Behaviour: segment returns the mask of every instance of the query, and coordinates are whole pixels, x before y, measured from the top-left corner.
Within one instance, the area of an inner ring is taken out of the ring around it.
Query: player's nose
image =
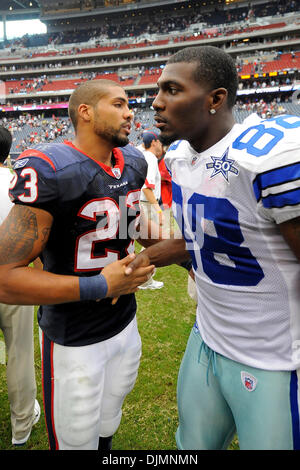
[[[152,105],[155,111],[160,110],[165,108],[165,105],[162,99],[162,94],[160,90],[157,95],[152,104]]]
[[[131,121],[133,118],[133,114],[131,110],[127,107],[126,107],[124,111],[124,115],[123,116],[127,121]]]

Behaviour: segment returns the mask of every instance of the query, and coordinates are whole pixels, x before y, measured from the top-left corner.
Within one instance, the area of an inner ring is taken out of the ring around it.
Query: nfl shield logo
[[[253,382],[249,377],[245,377],[244,382],[246,388],[251,391],[252,389],[253,391]]]
[[[112,168],[112,171],[114,175],[117,179],[120,179],[121,175],[121,172],[119,168]]]
[[[252,375],[244,371],[242,371],[241,374],[241,379],[244,386],[247,391],[251,392],[255,390],[257,383],[257,379]]]

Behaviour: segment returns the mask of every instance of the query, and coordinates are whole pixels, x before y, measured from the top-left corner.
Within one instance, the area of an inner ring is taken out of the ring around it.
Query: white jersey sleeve
[[[256,176],[253,182],[253,187],[258,205],[258,209],[261,215],[272,219],[277,223],[281,223],[292,218],[300,216],[300,158],[299,135],[299,117],[282,115],[268,120],[263,120],[254,129],[267,139],[263,148],[264,152],[269,151],[264,155],[260,156],[261,149],[258,149],[258,156],[257,160],[260,160],[256,168]],[[242,138],[240,138],[237,146],[241,146]]]
[[[13,204],[10,199],[9,196],[9,191],[10,183],[13,179],[13,175],[9,169],[4,167],[3,167],[1,168],[0,169],[0,193],[1,197],[0,214],[0,223],[4,222],[3,221],[7,216],[13,206]]]

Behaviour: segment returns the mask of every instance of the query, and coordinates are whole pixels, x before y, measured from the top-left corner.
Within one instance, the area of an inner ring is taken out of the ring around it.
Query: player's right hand
[[[133,271],[142,266],[148,266],[150,262],[148,255],[146,254],[144,250],[143,249],[140,253],[133,258],[126,264],[125,271],[126,276],[132,274]]]
[[[106,297],[114,298],[123,295],[136,292],[138,290],[138,286],[144,283],[150,278],[154,271],[155,266],[149,264],[149,258],[144,256],[137,261],[136,265],[136,269],[132,270],[130,274],[125,274],[125,270],[128,264],[135,260],[135,254],[131,254],[121,260],[112,263],[103,268],[101,274],[105,277],[108,288]]]

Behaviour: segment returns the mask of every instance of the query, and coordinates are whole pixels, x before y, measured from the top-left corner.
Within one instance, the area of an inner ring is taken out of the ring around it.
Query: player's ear
[[[80,104],[78,107],[77,111],[78,113],[78,118],[80,118],[85,122],[90,122],[91,118],[92,118],[93,110],[92,106],[85,104]]]
[[[209,109],[213,109],[217,111],[226,104],[227,100],[228,93],[226,89],[224,88],[218,88],[213,90],[212,90],[209,95]]]

